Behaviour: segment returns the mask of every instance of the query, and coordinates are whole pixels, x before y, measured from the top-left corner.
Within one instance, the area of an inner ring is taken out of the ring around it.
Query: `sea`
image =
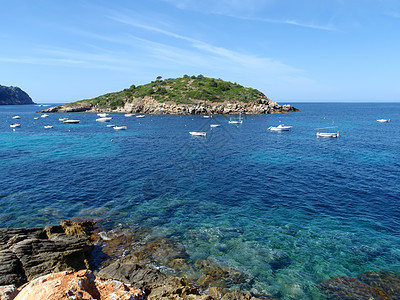
[[[241,272],[249,279],[244,283],[234,283],[229,287],[282,299],[325,299],[317,287],[321,282],[339,276],[356,276],[362,272],[385,270],[400,273],[400,103],[293,103],[299,112],[263,115],[243,115],[243,125],[228,124],[229,119],[236,116],[217,115],[206,118],[200,115],[147,115],[143,118],[127,117],[118,113],[111,114],[111,123],[96,122],[96,113],[54,113],[43,119],[37,111],[46,108],[34,105],[16,106],[0,106],[0,227],[33,227],[57,224],[62,220],[77,217],[103,219],[120,228],[148,228],[150,237],[167,237],[173,239],[185,249],[188,262],[211,258],[223,266]],[[339,132],[339,138],[317,138],[316,128],[332,126]],[[293,126],[289,132],[274,132],[267,129],[280,124]],[[62,124],[60,117],[80,120],[80,124]],[[106,124],[127,126],[127,130],[115,130]],[[206,137],[189,135],[190,131],[207,132]],[[10,129],[12,122],[21,124],[20,128]],[[391,119],[386,123],[376,122],[380,118]],[[53,129],[45,129],[44,125],[52,125]],[[221,124],[212,129],[210,124]],[[21,119],[11,119],[18,114]]]

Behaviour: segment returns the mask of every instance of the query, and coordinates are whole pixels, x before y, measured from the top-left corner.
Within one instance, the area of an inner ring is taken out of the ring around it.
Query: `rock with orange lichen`
[[[107,280],[98,278],[89,270],[81,270],[76,272],[63,272],[46,275],[38,278],[21,287],[20,291],[14,300],[24,300],[28,299],[43,300],[57,300],[66,299],[89,300],[93,299],[104,300],[125,300],[144,299],[144,293],[140,290],[135,288],[129,284],[125,284],[119,281],[113,280]]]

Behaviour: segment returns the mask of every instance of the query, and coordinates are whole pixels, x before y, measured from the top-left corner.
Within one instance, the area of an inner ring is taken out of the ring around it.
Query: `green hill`
[[[247,114],[264,114],[290,112],[298,110],[288,105],[281,106],[269,99],[261,92],[252,88],[247,88],[235,83],[224,81],[220,79],[208,78],[201,75],[195,76],[190,76],[186,75],[181,78],[169,79],[162,80],[161,76],[151,83],[139,86],[132,85],[131,87],[122,91],[110,93],[90,99],[86,99],[50,108],[41,112],[101,112],[163,114],[236,114],[240,113]]]
[[[266,96],[261,92],[255,89],[244,87],[236,83],[227,82],[220,79],[209,78],[201,75],[195,76],[190,76],[186,75],[181,78],[161,80],[161,77],[151,83],[139,86],[133,85],[129,88],[119,92],[109,93],[95,98],[82,100],[77,102],[91,102],[95,107],[102,108],[108,107],[112,109],[124,105],[127,101],[131,103],[134,99],[143,98],[146,96],[152,97],[160,103],[172,101],[178,104],[192,104],[199,101],[222,102],[255,102],[261,99],[266,99]]]

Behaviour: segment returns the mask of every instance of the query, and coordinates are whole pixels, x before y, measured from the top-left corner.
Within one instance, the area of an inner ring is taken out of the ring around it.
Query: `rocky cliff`
[[[27,93],[22,90],[18,87],[12,87],[14,86],[9,87],[0,85],[0,105],[14,105],[31,104],[35,104]]]
[[[175,115],[189,114],[264,114],[283,113],[296,111],[298,110],[290,105],[284,105],[282,106],[268,99],[260,99],[257,103],[235,102],[229,102],[217,103],[209,101],[194,100],[193,103],[187,104],[179,104],[172,102],[165,102],[161,103],[150,96],[146,96],[142,98],[136,98],[131,101],[125,102],[122,106],[114,107],[100,107],[90,102],[78,102],[71,104],[57,106],[41,111],[42,112],[50,113],[57,112],[103,112],[126,113],[164,114],[177,114]]]

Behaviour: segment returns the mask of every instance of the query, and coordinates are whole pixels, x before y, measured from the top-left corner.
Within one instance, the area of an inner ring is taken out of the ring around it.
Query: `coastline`
[[[39,111],[39,113],[57,113],[80,112],[98,113],[102,112],[113,113],[132,113],[155,114],[189,115],[226,114],[263,114],[286,113],[293,112],[299,110],[287,104],[281,106],[276,102],[274,102],[267,98],[261,99],[257,102],[221,102],[199,101],[195,101],[191,104],[180,104],[173,102],[159,102],[152,97],[147,96],[143,98],[136,98],[131,101],[126,101],[123,106],[113,107],[103,107],[87,101],[80,101],[68,104],[60,105]]]

